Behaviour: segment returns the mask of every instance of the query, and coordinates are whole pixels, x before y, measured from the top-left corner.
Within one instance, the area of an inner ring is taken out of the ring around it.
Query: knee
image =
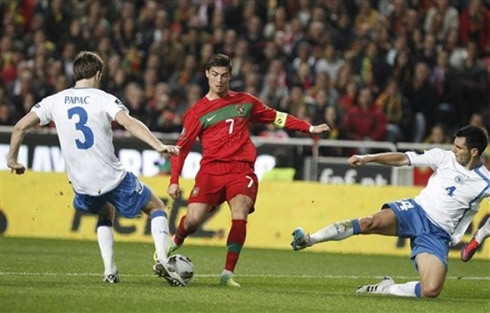
[[[240,208],[232,210],[232,219],[237,220],[235,219],[243,220],[247,220],[250,208],[246,207],[240,207]]]
[[[185,218],[184,225],[185,229],[189,232],[194,232],[192,231],[196,230],[200,223],[200,221],[198,217],[194,215],[187,215]]]
[[[98,214],[98,223],[102,223],[103,224],[109,222],[112,224],[113,221],[115,216],[115,210],[111,205],[107,204],[106,206],[102,208]]]
[[[369,216],[359,220],[360,227],[361,229],[361,233],[368,233],[372,231],[375,227],[375,223],[376,223],[375,219],[373,216]]]
[[[438,297],[442,289],[442,286],[439,286],[427,284],[428,285],[421,285],[421,293],[422,297],[430,298],[434,298]]]

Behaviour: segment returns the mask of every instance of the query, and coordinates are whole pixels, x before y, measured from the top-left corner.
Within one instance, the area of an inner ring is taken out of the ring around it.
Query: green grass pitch
[[[152,261],[153,248],[151,243],[129,243],[115,242],[116,259],[121,275],[122,283],[111,285],[102,283],[102,264],[96,242],[88,241],[48,240],[23,238],[0,238],[0,312],[244,312],[421,312],[490,312],[490,261],[474,260],[466,264],[457,259],[451,259],[446,284],[440,297],[435,299],[419,299],[372,295],[359,295],[354,292],[358,285],[377,282],[385,275],[393,276],[398,283],[417,279],[417,274],[407,257],[330,254],[304,251],[299,252],[244,248],[237,268],[236,279],[243,287],[239,289],[231,289],[217,285],[224,261],[225,247],[184,246],[179,252],[190,257],[195,265],[195,276],[187,288],[173,288],[152,274]]]

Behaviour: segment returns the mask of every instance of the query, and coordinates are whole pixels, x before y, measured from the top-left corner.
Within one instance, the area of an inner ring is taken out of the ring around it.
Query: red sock
[[[180,220],[179,225],[175,234],[174,239],[174,243],[178,246],[182,245],[187,236],[191,234],[192,232],[187,231],[184,225],[185,223],[186,215],[184,215]]]
[[[247,220],[232,220],[232,225],[228,236],[227,243],[227,252],[225,268],[227,270],[233,272],[237,263],[241,249],[245,241],[246,235],[246,226]]]

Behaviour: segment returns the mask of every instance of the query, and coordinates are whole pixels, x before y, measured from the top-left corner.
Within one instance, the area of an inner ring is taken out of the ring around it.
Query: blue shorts
[[[411,238],[411,259],[416,267],[415,258],[418,254],[427,253],[434,255],[439,258],[447,269],[448,261],[449,246],[451,239],[448,233],[430,221],[422,208],[412,199],[406,199],[388,203],[383,206],[384,208],[389,207],[394,211],[397,221],[398,236],[404,238]]]
[[[75,197],[73,203],[75,209],[94,214],[98,214],[101,208],[108,202],[114,205],[119,215],[129,218],[133,218],[140,215],[141,209],[149,202],[151,195],[151,191],[145,184],[141,183],[133,173],[127,172],[124,178],[118,186],[112,190],[99,196],[92,196],[75,193]]]

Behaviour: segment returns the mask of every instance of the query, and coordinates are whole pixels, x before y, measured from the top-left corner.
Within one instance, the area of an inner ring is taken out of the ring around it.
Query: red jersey
[[[311,125],[304,121],[282,112],[277,111],[267,106],[257,98],[247,93],[229,91],[225,97],[213,100],[203,97],[186,112],[183,119],[183,130],[176,145],[181,146],[180,155],[171,157],[171,178],[170,183],[178,183],[179,177],[184,161],[197,137],[201,140],[202,152],[201,168],[212,162],[246,162],[254,164],[256,157],[256,149],[250,137],[249,126],[249,120],[268,124],[272,123],[279,128],[286,128],[304,132],[308,132]]]

